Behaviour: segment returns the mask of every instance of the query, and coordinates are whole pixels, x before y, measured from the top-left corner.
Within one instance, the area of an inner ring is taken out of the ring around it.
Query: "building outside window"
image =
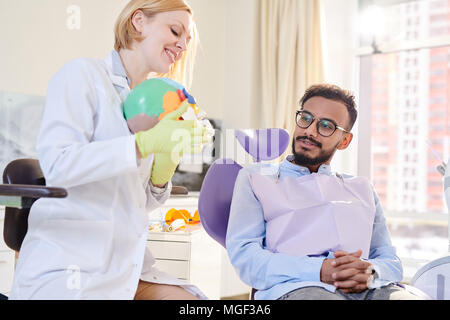
[[[376,13],[380,23],[372,33],[361,34],[361,47],[359,55],[360,69],[360,112],[369,112],[368,123],[360,123],[360,136],[370,139],[370,164],[361,164],[367,159],[360,159],[361,174],[371,178],[385,212],[393,242],[404,265],[406,282],[425,263],[448,254],[448,210],[444,199],[442,175],[435,168],[450,157],[450,0],[446,0],[376,1],[360,0],[361,17],[371,11]]]

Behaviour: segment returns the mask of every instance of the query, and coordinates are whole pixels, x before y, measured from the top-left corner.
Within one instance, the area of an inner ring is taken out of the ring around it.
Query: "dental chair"
[[[208,234],[225,248],[226,248],[225,240],[233,191],[236,178],[242,166],[229,158],[215,160],[206,174],[199,195],[198,208],[201,222],[203,227]],[[286,149],[289,143],[289,135],[287,131],[283,129],[273,128],[271,129],[245,130],[235,130],[235,137],[244,149],[256,162],[273,160],[281,156]],[[256,290],[252,289],[251,297],[252,301]]]
[[[4,228],[3,235],[6,245],[11,249],[18,252],[28,229],[28,219],[30,208],[37,199],[42,198],[65,198],[67,194],[66,190],[62,188],[48,187],[45,186],[45,180],[37,159],[19,159],[11,162],[5,168],[3,174],[3,184],[0,185],[0,205],[5,207]],[[7,299],[7,297],[1,295],[0,299]]]
[[[206,232],[226,249],[226,235],[234,186],[238,173],[243,167],[232,159],[228,158],[215,160],[206,174],[200,191],[198,205],[199,214],[201,223]],[[290,139],[288,132],[283,129],[273,128],[271,129],[247,130],[235,130],[235,137],[248,154],[250,154],[256,162],[273,160],[281,156],[288,146]],[[433,298],[420,289],[409,285],[401,284],[408,291],[427,300]],[[252,289],[250,295],[252,301],[256,290]]]

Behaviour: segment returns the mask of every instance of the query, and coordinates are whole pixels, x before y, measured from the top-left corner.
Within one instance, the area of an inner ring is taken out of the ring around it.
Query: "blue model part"
[[[183,92],[188,99],[188,103],[192,104],[196,104],[196,102],[193,96],[188,93],[185,88],[183,88]]]
[[[171,79],[167,78],[159,78],[164,81],[170,85],[180,90],[184,90],[184,87],[179,83]]]
[[[195,98],[187,92],[186,88],[179,83],[171,79],[167,78],[161,78],[161,80],[162,80],[178,89],[183,91],[184,95],[187,97],[188,101],[188,103],[192,104],[196,104]]]

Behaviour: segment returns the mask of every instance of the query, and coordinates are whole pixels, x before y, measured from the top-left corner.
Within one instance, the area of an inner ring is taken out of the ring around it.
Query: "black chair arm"
[[[7,184],[2,184],[0,187],[0,204],[7,207],[24,208],[30,208],[34,201],[40,198],[63,198],[67,197],[67,191],[62,188],[50,187],[35,185]]]

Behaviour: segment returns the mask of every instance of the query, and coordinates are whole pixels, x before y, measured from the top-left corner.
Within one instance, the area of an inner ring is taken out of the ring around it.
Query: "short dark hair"
[[[336,85],[328,84],[317,84],[309,87],[305,92],[303,96],[300,101],[300,106],[302,110],[304,105],[310,98],[317,96],[336,101],[341,102],[346,106],[350,118],[348,130],[351,130],[357,118],[357,113],[355,99],[354,95],[350,91],[342,89]]]

